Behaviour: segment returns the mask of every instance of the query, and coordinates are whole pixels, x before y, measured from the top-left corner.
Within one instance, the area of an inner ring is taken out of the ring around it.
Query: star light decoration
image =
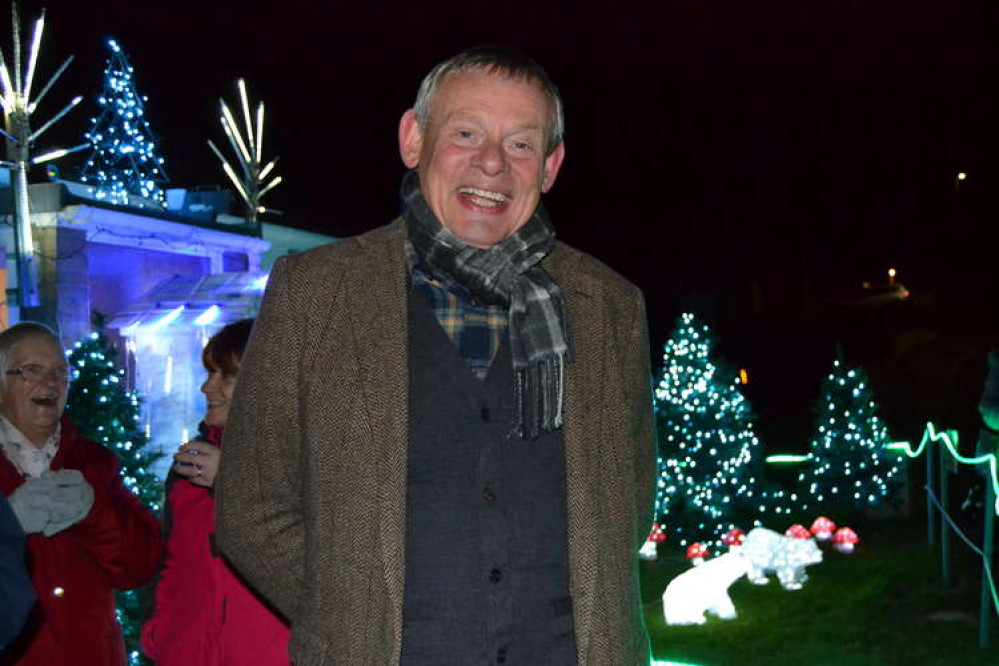
[[[237,82],[245,131],[245,138],[224,99],[220,99],[220,121],[223,129],[238,160],[242,176],[237,175],[236,171],[215,144],[210,139],[207,143],[219,159],[225,172],[239,193],[246,206],[246,219],[250,222],[256,222],[258,214],[275,210],[265,208],[261,203],[262,197],[282,181],[282,176],[275,176],[266,185],[265,182],[272,172],[277,162],[277,157],[263,165],[263,151],[264,103],[260,100],[255,115],[255,127],[251,118],[250,105],[244,80],[240,78]]]
[[[17,3],[12,3],[12,44],[13,68],[9,68],[0,48],[0,103],[5,115],[5,129],[0,131],[7,140],[7,160],[0,160],[0,167],[11,169],[14,194],[15,223],[14,228],[19,286],[17,303],[22,307],[39,306],[34,260],[34,248],[31,231],[27,175],[29,166],[56,159],[66,154],[85,148],[86,144],[67,149],[51,150],[32,156],[32,147],[39,137],[82,101],[82,96],[75,97],[61,110],[36,130],[32,130],[32,121],[36,108],[73,60],[73,55],[66,59],[33,99],[32,92],[45,21],[44,11],[35,22],[26,65],[23,60],[19,13]]]

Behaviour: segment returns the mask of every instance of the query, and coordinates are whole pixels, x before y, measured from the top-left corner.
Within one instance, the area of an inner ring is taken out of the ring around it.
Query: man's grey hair
[[[13,347],[28,339],[41,338],[51,340],[62,350],[62,342],[57,334],[48,326],[40,322],[28,321],[23,321],[12,326],[0,333],[0,387],[4,386],[7,380],[7,372],[10,368]]]
[[[557,88],[547,73],[539,64],[517,49],[495,46],[479,46],[459,54],[435,66],[421,83],[414,106],[417,122],[421,131],[425,132],[431,116],[433,102],[439,85],[447,76],[468,72],[479,72],[499,75],[536,84],[541,88],[548,100],[550,113],[546,150],[546,156],[551,154],[564,139],[564,121],[562,101]]]

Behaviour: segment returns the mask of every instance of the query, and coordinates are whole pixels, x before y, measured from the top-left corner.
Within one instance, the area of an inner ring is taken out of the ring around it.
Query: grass
[[[645,613],[655,658],[704,666],[952,666],[999,665],[999,622],[993,609],[989,649],[978,648],[981,560],[955,540],[952,546],[952,587],[942,587],[939,551],[926,543],[925,523],[914,519],[875,522],[855,527],[863,540],[854,553],[846,556],[823,545],[824,561],[808,568],[809,580],[801,591],[784,591],[773,576],[767,586],[754,586],[743,577],[728,589],[740,617],[726,622],[709,615],[705,626],[666,626],[662,613],[661,594],[670,580],[689,567],[678,547],[661,544],[659,562],[641,562]],[[949,620],[932,619],[931,614],[948,611]]]

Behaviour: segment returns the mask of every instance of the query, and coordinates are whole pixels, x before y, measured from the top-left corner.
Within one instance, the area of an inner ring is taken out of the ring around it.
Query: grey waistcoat
[[[565,452],[561,430],[527,442],[512,433],[513,374],[508,344],[500,346],[485,382],[477,380],[422,298],[409,297],[409,441],[403,630],[401,663],[406,665],[535,664],[576,664],[576,655],[568,577]]]

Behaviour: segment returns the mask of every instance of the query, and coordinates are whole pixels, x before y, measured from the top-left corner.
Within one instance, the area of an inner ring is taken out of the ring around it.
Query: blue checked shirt
[[[485,379],[495,355],[507,331],[508,323],[508,309],[500,305],[488,305],[474,299],[466,288],[447,277],[434,275],[421,264],[419,257],[407,238],[405,248],[411,271],[410,287],[413,293],[423,297],[449,338],[456,346],[460,354],[468,363],[474,375],[481,380]]]

